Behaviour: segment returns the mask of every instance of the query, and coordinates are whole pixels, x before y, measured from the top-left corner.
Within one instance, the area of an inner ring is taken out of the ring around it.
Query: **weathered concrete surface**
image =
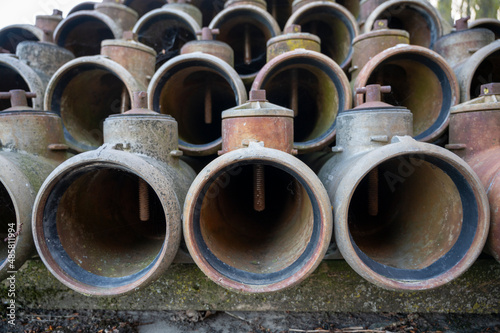
[[[282,292],[269,295],[242,295],[229,292],[213,283],[193,264],[174,264],[162,278],[144,289],[129,295],[118,297],[88,297],[69,290],[50,275],[40,260],[30,260],[16,273],[16,304],[23,307],[46,309],[100,309],[123,310],[180,310],[257,311],[319,311],[342,312],[404,312],[500,313],[500,264],[491,259],[480,259],[465,274],[449,284],[434,290],[421,292],[405,293],[387,291],[371,284],[360,277],[343,261],[323,261],[313,275],[297,287]],[[5,305],[8,298],[5,280],[0,291],[0,298]]]

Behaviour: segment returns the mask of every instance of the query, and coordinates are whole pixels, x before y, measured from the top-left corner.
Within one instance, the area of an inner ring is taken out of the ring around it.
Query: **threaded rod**
[[[264,171],[264,167],[261,163],[253,166],[254,178],[254,209],[259,212],[263,211],[265,208],[265,186]]]
[[[378,204],[379,206],[378,197],[378,189],[379,185],[378,168],[373,168],[375,169],[371,170],[368,176],[368,207],[369,215],[372,216],[377,216],[378,214]]]
[[[149,194],[148,185],[143,179],[139,179],[139,210],[140,220],[143,221],[148,221],[150,217],[149,204]]]

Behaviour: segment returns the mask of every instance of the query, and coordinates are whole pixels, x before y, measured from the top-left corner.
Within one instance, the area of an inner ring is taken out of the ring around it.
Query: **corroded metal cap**
[[[378,84],[372,84],[365,87],[360,88],[356,89],[356,94],[359,96],[365,96],[365,102],[359,105],[352,110],[384,109],[397,110],[395,109],[409,110],[404,107],[397,107],[384,102],[382,102],[382,93],[391,93],[391,86],[382,86]]]
[[[302,32],[300,25],[293,24],[286,27],[283,34],[269,39],[267,43],[267,62],[279,55],[299,48],[317,52],[321,52],[321,42],[318,36],[308,33]]]
[[[452,114],[456,114],[464,112],[472,112],[481,111],[496,110],[500,111],[500,83],[490,83],[481,85],[480,92],[481,90],[480,96],[476,98],[466,102],[457,105],[451,108],[450,113]]]
[[[229,0],[225,2],[224,8],[232,7],[230,6],[249,5],[253,5],[261,8],[265,10],[267,9],[267,4],[265,0]]]
[[[214,40],[214,36],[220,33],[219,29],[212,29],[205,27],[195,33],[199,36],[200,40],[195,40],[187,42],[181,49],[180,53],[185,54],[197,52],[201,52],[215,56],[219,58],[227,63],[232,67],[234,67],[234,52],[232,48],[226,43],[219,41]]]
[[[289,153],[293,153],[293,121],[294,111],[268,102],[265,94],[265,90],[251,90],[249,102],[227,110],[222,113],[222,150],[221,154],[237,149],[246,147],[251,142],[263,142],[264,146],[270,148],[278,149]]]
[[[156,51],[152,48],[138,41],[138,34],[131,31],[125,31],[123,34],[122,39],[115,39],[103,40],[101,43],[101,48],[110,47],[118,47],[129,48],[139,50],[155,57],[157,55]],[[107,55],[111,57],[112,56],[105,53],[101,52],[103,55]]]
[[[10,99],[11,103],[11,107],[1,111],[3,112],[8,111],[37,111],[28,106],[27,98],[36,98],[36,93],[30,92],[26,92],[23,90],[17,89],[15,90],[11,90],[8,92],[0,92],[0,99]]]

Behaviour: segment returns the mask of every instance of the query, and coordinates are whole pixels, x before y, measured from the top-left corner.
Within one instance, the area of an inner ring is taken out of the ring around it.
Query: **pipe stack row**
[[[4,242],[0,278],[20,267],[35,249],[50,272],[67,287],[87,295],[114,295],[132,292],[156,280],[174,262],[194,262],[212,281],[230,290],[246,293],[276,292],[305,280],[324,259],[345,259],[358,274],[382,288],[394,290],[424,290],[447,284],[467,270],[484,250],[500,262],[498,202],[500,82],[499,20],[457,21],[455,30],[447,34],[437,11],[426,0],[353,1],[273,0],[192,1],[105,1],[81,3],[64,18],[60,12],[38,17],[35,26],[11,26],[0,30],[0,71],[3,79],[0,85],[0,164],[0,212]]]

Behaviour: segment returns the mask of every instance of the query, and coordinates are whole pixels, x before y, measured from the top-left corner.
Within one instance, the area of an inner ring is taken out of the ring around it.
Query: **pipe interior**
[[[211,69],[206,66],[198,66],[203,59],[177,65],[181,67],[173,70],[161,89],[158,100],[159,105],[155,105],[155,109],[162,113],[171,115],[178,121],[179,140],[190,145],[200,145],[207,144],[221,138],[221,132],[222,112],[237,105],[237,98],[231,86],[225,77],[215,69]],[[207,111],[211,116],[211,121],[204,115]]]
[[[254,163],[230,168],[207,184],[208,190],[198,203],[196,209],[200,209],[199,221],[202,238],[209,252],[224,263],[235,269],[256,274],[265,274],[278,272],[292,265],[304,253],[313,233],[314,216],[311,202],[305,188],[289,173],[270,165],[264,165],[265,209],[259,212],[254,209],[254,173]]]
[[[30,91],[28,84],[23,78],[19,72],[13,68],[7,65],[0,63],[0,92],[7,92],[11,90],[20,89],[26,91]],[[0,99],[0,110],[4,110],[11,107],[11,103],[9,99]],[[30,97],[28,100],[28,106],[31,107],[33,106],[32,100]]]
[[[180,54],[180,50],[185,43],[196,39],[196,32],[190,24],[175,14],[171,13],[161,13],[150,18],[142,25],[138,32],[139,41],[151,47],[157,52],[156,65],[156,70],[167,61],[172,58]]]
[[[352,239],[362,252],[377,263],[400,269],[418,270],[428,267],[446,254],[455,244],[461,232],[463,221],[462,202],[459,190],[453,181],[442,169],[427,161],[406,155],[390,159],[375,167],[360,182],[353,192],[349,206],[348,227]],[[371,179],[373,172],[378,179],[378,186]],[[378,211],[370,211],[369,206],[374,204]]]
[[[349,59],[352,53],[352,41],[355,37],[355,33],[348,18],[334,8],[327,6],[317,6],[311,8],[297,17],[293,23],[301,26],[303,32],[307,32],[315,35],[319,37],[321,41],[321,52],[329,57],[342,67],[346,66]]]
[[[104,22],[97,18],[89,15],[77,17],[67,21],[59,32],[59,36],[56,42],[59,46],[66,48],[70,51],[77,57],[96,55],[100,54],[102,41],[110,39],[121,38],[121,36],[114,36],[114,34],[110,27]]]
[[[451,95],[452,88],[451,87],[445,73],[435,64],[424,58],[414,57],[412,54],[392,57],[385,60],[372,70],[368,79],[366,85],[374,84],[391,85],[391,92],[387,94],[382,94],[382,101],[395,106],[403,106],[409,109],[413,115],[413,135],[417,138],[427,135],[431,132],[443,122],[452,104]]]
[[[289,17],[291,16],[292,12],[292,1],[288,0],[267,0],[267,10],[276,20],[282,30],[283,30]]]
[[[253,11],[243,9],[238,11],[229,12],[220,19],[215,28],[220,29],[220,34],[216,39],[222,41],[230,45],[234,52],[234,69],[241,75],[252,75],[257,73],[266,63],[266,59],[267,41],[274,36],[273,28],[269,24],[266,18]]]
[[[57,113],[61,116],[68,140],[87,146],[98,147],[103,143],[103,122],[109,115],[124,112],[130,110],[130,97],[127,88],[123,82],[115,73],[103,66],[92,64],[82,64],[69,70],[59,77],[58,81],[54,85],[51,103],[51,110]]]
[[[343,106],[339,100],[339,94],[335,84],[325,71],[315,65],[300,64],[284,66],[271,73],[261,89],[265,89],[267,98],[271,103],[291,109],[295,109],[292,103],[293,95],[293,91],[296,91],[297,114],[294,118],[294,142],[303,142],[316,139],[323,135],[331,129],[338,113]],[[294,84],[296,88],[293,89]]]
[[[482,60],[478,65],[470,80],[470,99],[478,98],[481,92],[480,86],[484,84],[495,82],[500,82],[500,49],[494,52],[493,52]]]
[[[17,227],[17,221],[15,207],[10,195],[4,185],[0,183],[0,242],[0,265],[7,259],[8,253],[8,241],[4,241],[8,236],[9,224],[13,224]]]
[[[10,53],[15,54],[18,44],[24,41],[39,41],[39,38],[31,32],[29,30],[21,28],[12,27],[3,29],[0,33],[0,47],[10,51]]]
[[[213,18],[220,12],[224,9],[225,0],[191,0],[191,4],[199,8],[202,13],[202,27],[208,27]]]
[[[45,235],[52,243],[51,256],[60,261],[59,266],[66,267],[66,272],[75,279],[87,282],[88,276],[80,273],[81,269],[98,277],[118,278],[130,276],[146,269],[159,254],[165,241],[166,225],[166,216],[161,203],[154,190],[148,184],[149,203],[147,207],[150,218],[146,221],[140,220],[139,199],[139,177],[131,172],[111,167],[93,167],[68,176],[61,180],[52,191],[44,211]],[[55,225],[54,235],[49,236]]]
[[[140,17],[149,12],[155,9],[161,8],[167,2],[164,0],[127,0],[124,4],[137,12],[139,17]]]
[[[391,29],[398,29],[407,31],[410,36],[410,44],[423,46],[430,48],[438,37],[436,24],[428,12],[425,11],[416,7],[409,6],[406,4],[396,4],[388,8],[376,18],[376,20],[384,19],[388,20],[388,27]]]

